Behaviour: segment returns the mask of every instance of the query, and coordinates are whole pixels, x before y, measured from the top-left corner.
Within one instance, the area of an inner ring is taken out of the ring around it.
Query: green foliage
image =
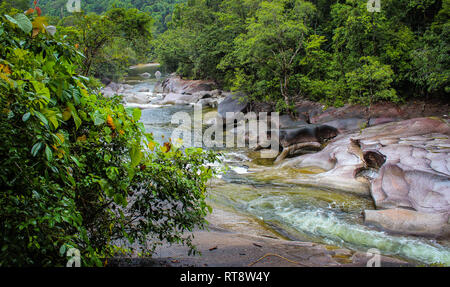
[[[65,254],[72,247],[80,250],[83,266],[102,266],[107,258],[119,252],[133,251],[131,245],[136,242],[142,248],[139,252],[147,254],[161,241],[184,243],[194,249],[191,237],[182,236],[184,231],[203,226],[208,208],[205,202],[206,182],[214,173],[206,164],[217,159],[214,153],[206,153],[199,149],[179,150],[168,143],[160,147],[145,130],[143,124],[138,122],[141,114],[139,110],[126,108],[120,104],[118,98],[107,99],[87,88],[89,79],[77,73],[77,68],[85,59],[79,51],[56,34],[52,36],[44,31],[34,35],[24,26],[15,24],[19,16],[11,16],[13,20],[2,17],[0,27],[0,134],[2,141],[0,148],[0,184],[2,188],[0,195],[0,249],[0,266],[64,266],[67,261]],[[30,15],[30,21],[36,23],[36,15]]]
[[[0,1],[1,6],[0,10],[3,11],[11,11],[11,8],[14,8],[23,11],[30,7],[29,6],[29,5],[31,1],[27,0],[4,0]]]
[[[245,92],[251,100],[269,102],[280,110],[288,110],[300,99],[309,99],[339,106],[349,103],[369,104],[382,100],[395,101],[406,100],[412,97],[444,98],[449,91],[448,20],[450,1],[430,0],[384,0],[380,14],[367,11],[367,0],[342,1],[262,0],[221,0],[216,1],[196,0],[178,6],[174,11],[168,30],[158,39],[155,50],[160,62],[167,65],[168,69],[186,77],[215,79],[225,87]]]
[[[393,80],[393,72],[389,65],[381,65],[379,61],[371,57],[361,57],[362,66],[353,71],[346,74],[345,76],[348,87],[350,87],[350,93],[349,102],[362,104],[366,105],[370,105],[375,102],[382,100],[398,102],[398,98],[394,89],[390,86]]]
[[[218,15],[214,10],[214,1],[200,0],[202,1],[189,1],[176,7],[170,25],[171,29],[159,37],[155,42],[155,50],[157,50],[159,61],[169,70],[175,71],[184,76],[193,78],[214,79],[220,79],[220,72],[216,68],[222,58],[229,49],[229,46],[235,35],[231,29],[223,30],[214,24],[218,19]]]
[[[103,15],[77,13],[61,20],[60,25],[65,27],[60,30],[60,35],[69,35],[68,40],[79,48],[83,52],[84,56],[82,74],[86,76],[95,76],[100,79],[106,77],[116,80],[124,75],[130,65],[140,62],[145,62],[149,55],[150,51],[151,31],[153,23],[153,19],[146,13],[133,9],[114,8]]]
[[[83,0],[81,3],[81,9],[87,13],[103,14],[114,8],[119,8],[130,9],[135,8],[143,12],[150,14],[155,21],[155,32],[158,34],[164,32],[167,28],[167,24],[170,20],[174,7],[177,3],[185,2],[185,0]],[[55,16],[63,18],[71,15],[66,9],[67,0],[40,0],[40,5],[46,15]]]
[[[448,96],[450,89],[450,85],[449,80],[450,76],[450,72],[449,68],[450,64],[450,24],[449,20],[450,14],[450,1],[443,1],[443,7],[436,17],[436,21],[432,23],[430,29],[426,31],[420,40],[417,48],[412,53],[412,68],[408,74],[411,80],[420,90],[423,94]]]
[[[290,108],[293,98],[301,94],[298,79],[295,75],[297,66],[302,60],[302,55],[305,49],[305,38],[308,32],[308,22],[313,14],[315,9],[311,3],[303,1],[293,1],[278,0],[269,2],[262,1],[254,17],[247,21],[247,33],[241,35],[235,39],[236,50],[230,65],[240,65],[240,73],[236,77],[240,79],[248,77],[246,81],[238,80],[233,88],[253,95],[256,99],[262,98],[266,95],[271,95],[272,99],[278,99],[282,101],[275,103],[283,109]],[[222,62],[222,66],[230,64]]]

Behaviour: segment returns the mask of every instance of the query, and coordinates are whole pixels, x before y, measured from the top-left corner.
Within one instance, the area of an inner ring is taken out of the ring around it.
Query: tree
[[[29,8],[30,1],[26,0],[2,0],[1,2],[0,0],[1,6],[3,6],[5,10],[10,10],[11,8],[15,8],[23,11]]]
[[[145,61],[149,56],[150,51],[149,44],[152,38],[151,31],[153,23],[153,19],[146,13],[133,9],[116,8],[108,11],[105,15],[99,15],[91,13],[86,15],[82,13],[67,17],[62,20],[60,24],[70,28],[62,31],[71,35],[70,41],[79,46],[85,57],[82,68],[82,74],[86,76],[91,75],[101,78],[105,76],[115,78],[120,77],[131,64],[136,64],[137,61]],[[114,54],[114,50],[123,54],[116,57],[110,57]],[[134,58],[135,63],[131,63],[127,60]]]
[[[286,109],[290,107],[292,98],[300,95],[299,84],[295,82],[296,69],[305,50],[304,44],[308,33],[308,22],[311,18],[315,10],[314,6],[307,2],[298,0],[294,1],[282,0],[261,2],[260,7],[253,18],[248,21],[247,32],[236,38],[236,50],[233,54],[234,58],[232,65],[240,63],[239,71],[236,75],[236,84],[239,84],[233,88],[248,92],[252,90],[254,94],[260,97],[271,95],[276,98],[279,94],[283,100],[281,104],[281,109]]]
[[[71,44],[48,28],[32,32],[33,26],[42,20],[34,14],[27,16],[21,13],[3,17],[0,26],[0,130],[2,141],[0,148],[0,232],[0,266],[63,266],[67,261],[65,254],[71,248],[80,249],[82,264],[86,266],[104,266],[106,259],[119,253],[131,254],[136,251],[148,256],[163,239],[170,243],[184,243],[195,251],[191,236],[185,237],[185,231],[204,227],[208,207],[205,202],[206,182],[215,172],[206,164],[217,159],[213,152],[206,153],[199,149],[180,150],[168,142],[163,146],[158,145],[140,122],[141,110],[123,107],[119,98],[108,99],[89,89],[89,79],[77,73],[77,68],[83,60],[82,54]],[[141,248],[135,251],[134,243]]]
[[[215,79],[225,88],[244,92],[251,101],[270,102],[279,110],[289,110],[302,98],[339,106],[352,102],[369,104],[379,100],[408,100],[414,97],[443,98],[448,92],[448,18],[450,5],[448,0],[383,0],[381,12],[375,14],[367,10],[367,0],[335,1],[315,0],[311,1],[287,0],[256,1],[246,0],[227,0],[217,1],[193,0],[176,7],[167,31],[156,41],[155,53],[161,62],[184,77]],[[378,77],[381,84],[378,88],[372,86],[371,81]],[[364,82],[358,84],[356,78]]]
[[[450,72],[448,68],[450,65],[450,57],[449,59],[450,47],[449,39],[450,33],[450,25],[449,21],[450,11],[450,1],[443,1],[443,6],[430,28],[424,34],[416,48],[412,52],[412,67],[406,73],[411,81],[419,88],[418,93],[424,94],[428,96],[435,95],[443,98],[447,96],[450,91],[449,79],[450,77]]]
[[[95,13],[101,15],[114,8],[119,8],[130,9],[134,8],[151,15],[155,22],[154,32],[157,34],[163,33],[167,28],[167,24],[170,20],[170,17],[176,4],[184,2],[186,0],[109,0],[83,0],[81,3],[81,7],[84,12],[88,14],[91,13]],[[70,15],[66,8],[67,0],[40,0],[39,6],[40,5],[44,13],[48,16],[60,17],[61,19]],[[27,0],[22,0],[29,4]]]
[[[375,57],[363,57],[360,59],[362,66],[346,74],[346,82],[350,91],[350,95],[349,102],[354,103],[361,104],[369,106],[378,101],[382,100],[394,102],[398,102],[398,98],[395,90],[391,88],[391,84],[393,81],[393,72],[389,65],[382,65]]]

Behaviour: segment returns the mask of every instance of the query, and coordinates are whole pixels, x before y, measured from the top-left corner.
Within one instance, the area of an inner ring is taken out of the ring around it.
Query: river
[[[299,185],[290,185],[282,184],[278,179],[302,173],[308,174],[321,171],[316,169],[294,170],[273,170],[269,173],[257,171],[270,164],[263,161],[255,159],[252,152],[246,149],[223,149],[222,154],[223,165],[229,169],[209,185],[208,203],[215,208],[230,210],[257,219],[262,224],[261,228],[270,229],[281,238],[288,240],[308,241],[348,248],[354,250],[365,252],[369,249],[376,248],[384,255],[389,255],[420,264],[437,264],[450,266],[450,246],[449,242],[409,236],[401,236],[391,235],[363,225],[363,209],[374,209],[372,198],[342,192]],[[149,105],[143,108],[141,120],[148,131],[154,134],[156,140],[163,142],[162,136],[166,139],[171,137],[173,130],[179,126],[171,124],[172,114],[181,111],[193,114],[193,106],[155,106]],[[130,77],[127,82],[134,85],[136,91],[145,87],[153,90],[156,80],[151,79],[142,81],[139,77]]]

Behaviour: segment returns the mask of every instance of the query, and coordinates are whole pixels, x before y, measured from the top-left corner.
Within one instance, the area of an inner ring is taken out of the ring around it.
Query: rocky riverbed
[[[369,195],[373,198],[377,211],[367,210],[365,214],[366,223],[371,224],[390,232],[416,235],[448,237],[450,231],[448,222],[450,209],[450,128],[446,121],[436,118],[418,118],[376,126],[365,129],[360,132],[343,134],[335,138],[321,152],[301,156],[287,160],[279,165],[283,167],[305,168],[309,166],[320,167],[325,172],[306,178],[292,178],[283,180],[287,182],[316,185]]]
[[[159,266],[182,267],[352,267],[366,267],[368,262],[378,254],[350,250],[350,249],[310,242],[305,242],[282,239],[280,235],[268,229],[263,229],[258,221],[237,213],[216,208],[207,218],[210,223],[208,230],[193,231],[195,238],[193,242],[201,254],[194,256],[188,256],[188,248],[181,245],[164,245],[158,248],[152,259],[129,260],[119,259],[111,262],[112,266]],[[386,267],[393,266],[397,267],[412,266],[412,264],[400,259],[387,256],[380,256],[380,265]]]
[[[204,259],[185,257],[183,247],[164,247],[159,254],[167,266],[173,259],[181,265],[240,266],[247,265],[271,250],[293,261],[316,266],[351,265],[364,264],[355,259],[371,247],[381,249],[382,254],[396,255],[420,263],[436,263],[450,265],[449,235],[450,189],[450,127],[447,119],[448,105],[430,104],[419,102],[400,105],[378,104],[371,107],[349,106],[328,109],[317,103],[302,101],[297,104],[297,118],[281,114],[279,130],[279,150],[274,152],[272,159],[260,159],[256,151],[246,150],[226,151],[227,158],[238,156],[228,164],[234,165],[222,184],[211,186],[212,202],[217,209],[210,217],[212,232],[196,231],[198,245],[203,252]],[[165,133],[171,129],[164,123],[154,125],[154,119],[161,119],[160,113],[166,117],[179,108],[189,111],[189,105],[200,104],[209,109],[217,109],[217,119],[228,121],[226,114],[230,112],[272,111],[270,105],[245,102],[243,95],[221,91],[213,81],[191,81],[172,76],[156,84],[154,91],[144,84],[130,85],[112,83],[103,90],[105,97],[120,93],[127,105],[143,108],[144,124],[153,130],[163,129]],[[287,237],[270,234],[258,224],[259,228],[249,228],[248,222],[253,222],[251,218],[256,218],[265,224],[271,221],[270,230],[282,230]],[[226,217],[232,219],[235,213],[222,211],[230,204],[241,211],[241,224],[227,222]],[[345,251],[345,262],[336,260],[324,241]],[[301,260],[302,256],[314,249],[320,250],[320,261]],[[276,256],[272,256],[274,266],[293,263]],[[254,242],[269,249],[255,248]],[[406,262],[392,258],[398,265]],[[215,121],[209,121],[207,125],[213,125]],[[322,243],[298,243],[310,241]],[[292,235],[301,232],[298,237]]]

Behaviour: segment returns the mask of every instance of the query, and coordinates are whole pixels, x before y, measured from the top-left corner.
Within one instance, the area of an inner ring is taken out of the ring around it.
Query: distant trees
[[[379,100],[400,101],[413,97],[442,98],[449,92],[449,25],[450,1],[446,0],[390,0],[382,1],[381,13],[368,12],[366,0],[332,2],[319,0],[310,1],[298,0],[224,0],[218,1],[192,0],[176,7],[167,31],[156,40],[156,53],[161,61],[171,69],[186,77],[215,79],[226,87],[243,91],[252,99],[270,101],[281,110],[288,110],[297,99],[305,98],[324,102],[331,105],[342,105],[348,102],[370,104]]]
[[[0,5],[4,7],[5,11],[9,11],[11,8],[15,8],[23,11],[29,8],[31,6],[29,5],[31,1],[27,0],[1,0],[0,3]]]
[[[247,33],[242,33],[235,40],[235,54],[229,58],[230,62],[221,61],[221,67],[239,67],[235,73],[234,89],[243,91],[251,95],[262,97],[266,95],[280,95],[277,103],[282,110],[291,107],[293,98],[302,94],[300,84],[296,75],[299,71],[299,64],[305,56],[305,48],[306,38],[309,33],[310,24],[316,8],[309,2],[301,1],[293,1],[291,9],[285,10],[285,0],[275,0],[270,2],[263,1],[253,17],[247,20]]]
[[[177,3],[185,2],[187,0],[82,0],[81,7],[86,14],[92,12],[98,14],[102,14],[114,8],[123,8],[128,9],[135,8],[143,12],[149,13],[155,21],[154,32],[158,34],[164,32],[167,28],[167,24],[170,20],[174,7]],[[62,18],[69,16],[71,14],[64,8],[68,0],[40,0],[40,4],[45,14]]]

